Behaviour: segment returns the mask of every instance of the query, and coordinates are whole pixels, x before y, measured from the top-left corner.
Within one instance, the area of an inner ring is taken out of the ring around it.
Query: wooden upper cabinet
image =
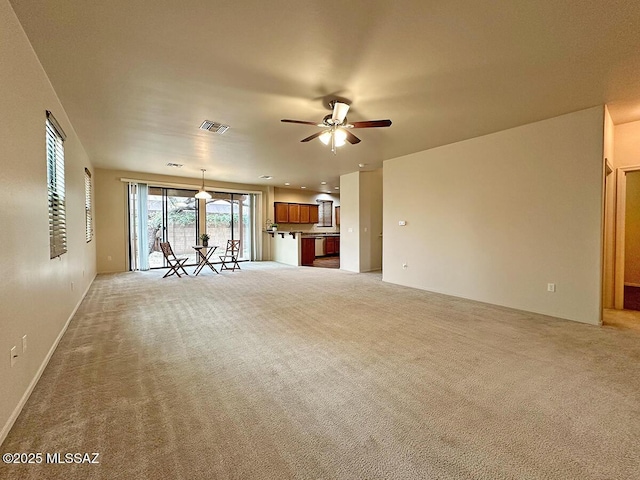
[[[339,226],[340,224],[340,206],[336,206],[335,209],[335,217],[336,225]]]
[[[294,223],[307,224],[319,223],[319,210],[318,205],[308,204],[302,204],[282,202],[274,202],[274,220],[276,224]]]
[[[275,213],[274,218],[275,216],[275,223],[279,224],[280,223],[289,223],[289,204],[285,203],[276,202],[274,203]]]
[[[311,223],[310,222],[310,205],[305,204],[301,204],[300,206],[299,204],[300,210],[300,223],[305,224]]]
[[[319,222],[319,209],[318,205],[309,205],[310,209],[309,219],[309,223],[310,223],[314,224]]]
[[[288,205],[289,209],[289,222],[287,223],[301,223],[300,218],[300,204],[290,204]]]

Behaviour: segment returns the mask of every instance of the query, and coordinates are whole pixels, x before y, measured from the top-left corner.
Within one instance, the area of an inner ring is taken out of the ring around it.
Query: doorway
[[[158,268],[167,268],[166,261],[160,247],[160,242],[170,242],[176,256],[188,257],[187,265],[196,265],[196,254],[192,247],[197,244],[198,232],[197,224],[198,212],[198,203],[194,197],[195,191],[191,190],[170,188],[154,187],[143,184],[129,184],[129,236],[130,270],[146,270]]]
[[[640,166],[618,168],[617,173],[616,220],[615,291],[615,308],[619,310],[625,309],[632,310],[640,310]]]
[[[206,201],[206,231],[210,236],[210,244],[220,246],[223,251],[227,244],[227,240],[240,240],[240,250],[238,260],[251,260],[252,244],[253,207],[254,195],[245,194],[218,192],[210,192],[212,198]]]
[[[640,170],[627,172],[626,179],[625,212],[624,269],[624,281],[623,306],[625,310],[640,310]]]

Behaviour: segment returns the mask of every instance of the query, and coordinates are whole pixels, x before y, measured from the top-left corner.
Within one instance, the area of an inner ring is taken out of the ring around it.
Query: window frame
[[[47,182],[49,221],[50,259],[59,257],[68,251],[66,225],[66,198],[65,175],[64,142],[67,136],[51,112],[46,110],[45,135],[47,170]]]
[[[318,227],[333,227],[333,200],[315,200],[318,204],[319,208],[318,215]]]
[[[93,217],[93,194],[92,175],[89,169],[85,167],[84,170],[85,192],[85,237],[86,243],[90,243],[94,236]]]

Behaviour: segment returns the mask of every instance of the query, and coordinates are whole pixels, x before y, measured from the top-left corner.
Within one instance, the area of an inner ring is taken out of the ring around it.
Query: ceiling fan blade
[[[325,132],[323,130],[303,139],[301,142],[308,142],[320,136],[320,135]]]
[[[391,120],[387,119],[385,120],[374,120],[355,122],[351,122],[352,128],[363,128],[384,127],[388,127],[392,124]]]
[[[344,130],[346,133],[347,134],[346,139],[348,142],[352,144],[356,144],[361,142],[361,140],[348,130]]]
[[[298,120],[282,119],[281,122],[290,123],[302,124],[309,125],[317,126],[318,125],[316,122],[302,121]]]
[[[333,123],[337,125],[342,124],[345,118],[350,107],[349,105],[341,102],[335,101],[333,108],[332,117]]]

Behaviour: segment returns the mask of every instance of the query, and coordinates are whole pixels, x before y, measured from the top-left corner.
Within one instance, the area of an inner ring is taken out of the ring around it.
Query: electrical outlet
[[[12,368],[15,364],[17,360],[18,356],[17,351],[17,347],[15,346],[11,348],[10,353],[10,365]]]
[[[547,286],[547,291],[550,292],[555,292],[556,290],[556,284],[554,283],[548,283]]]
[[[25,353],[27,349],[27,335],[25,334],[22,338],[22,352]]]
[[[112,261],[112,256],[108,255],[110,256],[107,256],[107,260],[110,261]]]

